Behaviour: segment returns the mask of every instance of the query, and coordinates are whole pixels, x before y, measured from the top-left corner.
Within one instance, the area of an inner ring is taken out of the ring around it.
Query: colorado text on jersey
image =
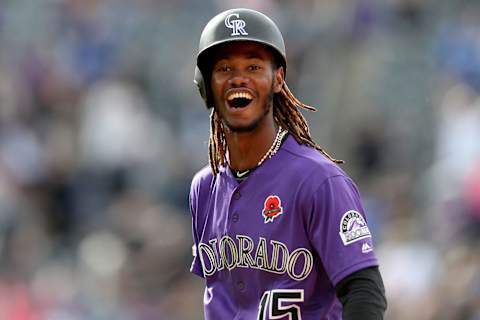
[[[267,240],[260,236],[255,249],[255,244],[253,239],[244,235],[236,235],[236,242],[232,237],[225,235],[219,241],[215,238],[211,239],[208,243],[199,243],[196,254],[200,257],[205,277],[212,276],[215,272],[223,270],[225,268],[229,270],[236,268],[252,268],[278,274],[282,274],[287,273],[290,278],[297,281],[303,280],[311,273],[313,265],[313,256],[310,251],[304,248],[298,248],[290,252],[288,248],[284,243],[273,240],[269,241],[271,249],[267,250]],[[269,251],[271,256],[269,259]]]

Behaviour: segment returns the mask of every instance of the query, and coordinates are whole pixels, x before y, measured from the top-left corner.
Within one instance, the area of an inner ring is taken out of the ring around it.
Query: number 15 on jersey
[[[287,315],[289,320],[302,320],[300,307],[294,302],[304,302],[304,293],[303,289],[273,289],[275,290],[265,291],[261,298],[257,320],[267,320],[266,316],[268,315],[270,319],[280,319]]]

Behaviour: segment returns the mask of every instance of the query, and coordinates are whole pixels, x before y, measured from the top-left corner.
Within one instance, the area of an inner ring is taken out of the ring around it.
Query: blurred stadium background
[[[208,114],[192,82],[198,38],[205,23],[220,10],[240,6],[258,9],[273,17],[285,35],[289,60],[288,84],[302,101],[318,107],[319,112],[306,115],[316,140],[338,158],[347,160],[344,168],[357,182],[364,198],[389,298],[388,320],[479,320],[480,312],[480,2],[457,0],[313,0],[291,1],[175,0],[0,0],[0,320],[97,320],[202,319],[202,281],[188,273],[191,257],[190,219],[187,198],[191,176],[207,162]]]

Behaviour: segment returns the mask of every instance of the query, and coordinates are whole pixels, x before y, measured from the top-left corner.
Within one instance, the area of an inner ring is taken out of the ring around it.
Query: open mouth
[[[232,108],[243,108],[249,105],[252,100],[253,100],[253,96],[249,93],[245,92],[235,92],[229,95],[228,94],[227,101],[228,105]]]

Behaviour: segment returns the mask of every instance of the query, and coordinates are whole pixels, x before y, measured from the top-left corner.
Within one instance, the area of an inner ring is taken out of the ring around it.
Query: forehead
[[[240,58],[251,59],[255,58],[274,62],[274,56],[271,50],[266,46],[259,43],[244,41],[234,41],[236,42],[225,43],[218,46],[215,51],[213,55],[213,63],[223,59],[227,59]]]

